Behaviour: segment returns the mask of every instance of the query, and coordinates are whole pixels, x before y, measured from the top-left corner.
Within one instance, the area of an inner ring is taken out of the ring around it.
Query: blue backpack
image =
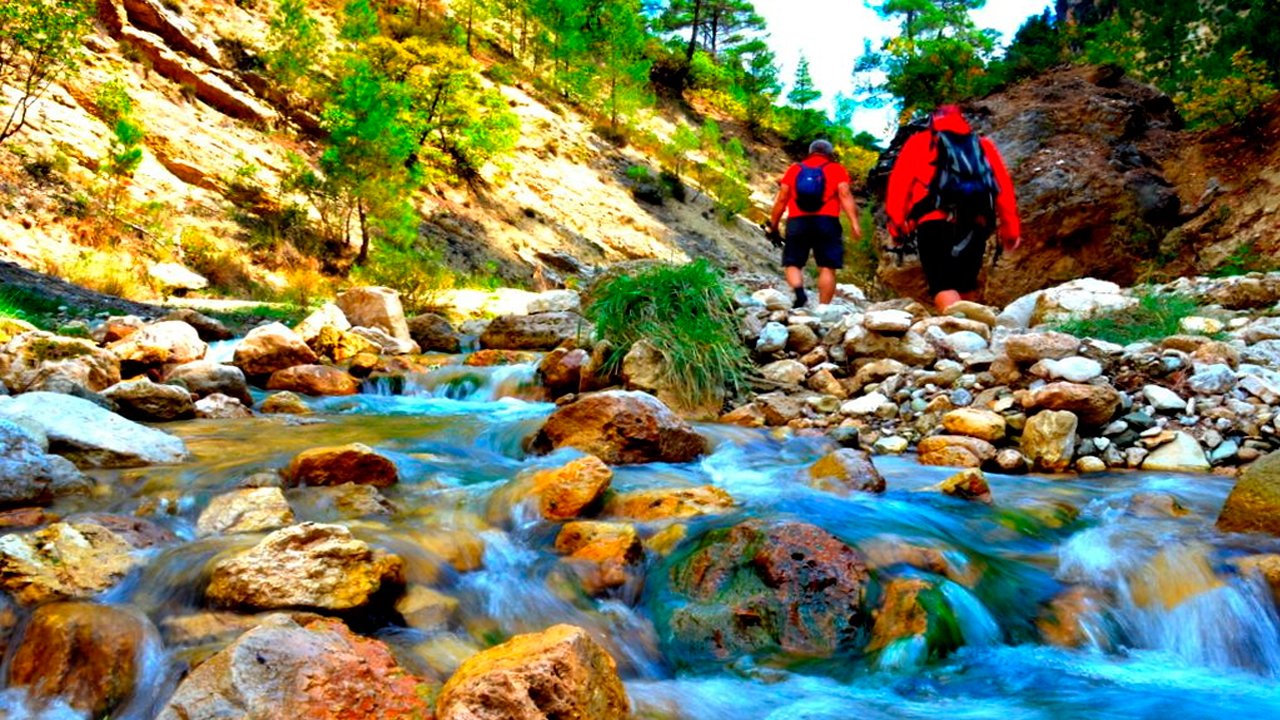
[[[795,180],[795,201],[798,208],[803,211],[811,213],[819,211],[827,200],[825,184],[825,167],[832,163],[828,161],[816,167],[812,167],[801,164],[800,170]]]

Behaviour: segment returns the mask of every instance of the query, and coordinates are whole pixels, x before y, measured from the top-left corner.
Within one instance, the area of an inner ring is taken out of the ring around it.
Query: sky
[[[769,43],[777,56],[783,81],[789,84],[801,53],[808,58],[815,85],[823,92],[823,103],[831,102],[837,92],[851,93],[853,61],[862,53],[865,39],[870,39],[874,47],[878,47],[882,39],[896,33],[896,25],[884,21],[861,0],[754,0],[755,9],[766,21],[770,35]],[[986,6],[972,14],[977,27],[998,30],[1002,36],[1001,45],[1006,44],[1026,19],[1052,5],[1051,0],[987,0]],[[887,108],[882,110],[859,109],[855,114],[853,123],[855,130],[868,132],[885,140],[893,132],[893,111]]]

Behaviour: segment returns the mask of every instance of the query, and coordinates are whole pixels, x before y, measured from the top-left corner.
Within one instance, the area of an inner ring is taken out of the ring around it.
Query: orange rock
[[[347,482],[372,485],[376,487],[388,487],[398,482],[398,471],[392,461],[359,442],[342,446],[315,448],[303,452],[293,458],[285,475],[290,485],[339,485]]]
[[[567,520],[577,517],[588,507],[598,502],[611,483],[613,471],[597,457],[589,455],[573,461],[562,467],[541,471],[531,478],[532,492],[538,499],[541,513],[547,520]]]
[[[614,495],[606,502],[605,515],[643,521],[693,517],[702,515],[722,513],[732,508],[735,502],[727,492],[715,486],[708,485],[694,488],[664,488],[628,492]]]
[[[290,391],[315,396],[341,396],[357,394],[361,383],[348,373],[335,367],[319,365],[299,365],[277,371],[271,375],[266,386],[268,390]]]
[[[534,440],[535,449],[544,452],[563,447],[572,447],[593,455],[610,464],[665,462],[680,463],[690,461],[707,452],[707,441],[686,422],[653,396],[638,392],[606,391],[584,396],[552,413]]]
[[[631,571],[635,569],[643,559],[644,551],[635,528],[631,524],[588,521],[576,521],[565,524],[556,538],[555,547],[557,552],[570,558],[591,565],[587,572],[581,573],[586,591],[592,594],[597,594],[607,589],[624,585],[632,576]]]

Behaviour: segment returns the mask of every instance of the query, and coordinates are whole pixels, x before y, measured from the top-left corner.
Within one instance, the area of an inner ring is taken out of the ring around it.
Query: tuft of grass
[[[597,338],[611,343],[614,349],[608,363],[615,368],[635,342],[648,339],[668,360],[666,371],[670,382],[682,397],[695,405],[720,397],[726,389],[736,391],[742,387],[749,365],[748,353],[739,338],[730,292],[726,286],[722,272],[703,258],[681,266],[661,265],[607,279],[596,289],[585,313],[595,323]]]
[[[43,328],[49,327],[53,316],[57,314],[60,303],[36,292],[16,285],[5,284],[0,286],[0,317],[19,319]]]
[[[1252,272],[1269,272],[1280,268],[1280,261],[1273,257],[1267,256],[1260,252],[1255,241],[1251,241],[1237,246],[1233,252],[1217,267],[1209,271],[1209,276],[1218,278],[1242,275]]]
[[[1179,323],[1185,317],[1196,314],[1199,307],[1194,299],[1181,294],[1146,291],[1137,296],[1139,303],[1127,309],[1114,311],[1087,318],[1070,319],[1057,324],[1054,329],[1079,337],[1088,337],[1124,345],[1145,340],[1156,340],[1180,333]]]

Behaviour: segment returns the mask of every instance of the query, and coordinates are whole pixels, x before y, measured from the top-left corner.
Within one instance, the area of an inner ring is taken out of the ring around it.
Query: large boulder
[[[1071,319],[1091,318],[1103,314],[1127,309],[1137,304],[1137,299],[1126,293],[1116,283],[1090,278],[1081,278],[1045,290],[1038,297],[1031,320],[1032,324],[1060,322]]]
[[[671,588],[680,598],[662,618],[664,639],[678,657],[730,659],[741,656],[781,653],[791,657],[827,658],[839,653],[857,653],[861,648],[855,647],[871,624],[871,608],[866,606],[870,577],[861,553],[823,530],[807,523],[750,520],[731,527],[706,533],[694,550],[671,566]]]
[[[314,396],[343,396],[356,394],[360,387],[360,381],[345,371],[335,367],[323,365],[299,365],[273,372],[266,385],[266,389],[289,391]]]
[[[312,337],[306,339],[308,345],[320,357],[336,363],[348,363],[363,353],[379,354],[384,350],[382,345],[354,331],[345,331],[329,326],[324,326]]]
[[[411,336],[398,293],[394,290],[384,287],[358,287],[345,291],[336,298],[335,303],[353,326],[381,329],[397,340],[411,341]]]
[[[458,334],[451,324],[444,317],[431,313],[426,313],[409,318],[407,322],[411,338],[418,344],[422,352],[439,352],[455,354],[461,351],[461,343]]]
[[[153,680],[148,675],[161,660],[161,645],[158,632],[146,616],[134,609],[82,602],[49,603],[38,608],[27,623],[8,667],[8,687],[24,688],[32,699],[40,701],[60,699],[79,712],[95,718],[109,716],[129,717],[142,712],[147,704],[143,684]]]
[[[668,358],[658,347],[646,340],[640,340],[632,345],[624,357],[621,366],[621,375],[627,389],[649,393],[680,415],[691,420],[714,420],[719,416],[724,400],[722,392],[713,392],[704,400],[696,404],[690,401],[687,393],[677,384]]]
[[[53,600],[86,599],[115,586],[141,561],[132,554],[133,547],[119,534],[94,522],[57,522],[31,534],[7,534],[0,537],[0,587],[22,605],[33,606]]]
[[[546,720],[557,718],[580,720],[597,719],[624,720],[631,716],[629,701],[613,660],[583,629],[568,625],[556,625],[540,633],[520,635],[471,657],[461,665],[442,689],[436,706],[437,720]]]
[[[1256,461],[1244,471],[1228,496],[1217,521],[1218,529],[1225,532],[1257,532],[1280,536],[1280,452],[1273,452]]]
[[[233,361],[249,378],[268,376],[277,371],[298,365],[309,365],[317,363],[317,356],[299,335],[280,323],[273,323],[256,328],[249,332],[236,348]]]
[[[481,348],[519,350],[550,350],[564,342],[572,340],[585,341],[593,335],[592,325],[577,313],[555,312],[530,315],[503,315],[496,318],[490,323],[479,339]]]
[[[163,321],[145,327],[108,347],[127,367],[146,368],[169,364],[180,364],[203,359],[209,346],[200,338],[196,329],[183,321]]]
[[[589,508],[599,505],[613,478],[613,470],[597,457],[589,455],[572,461],[561,467],[547,469],[537,472],[528,479],[528,496],[535,499],[542,517],[555,521],[567,520],[577,517]]]
[[[1121,399],[1119,393],[1109,385],[1100,385],[1065,382],[1054,382],[1043,386],[1032,392],[1023,403],[1028,410],[1044,410],[1067,411],[1074,413],[1082,425],[1093,427],[1103,426],[1111,420],[1121,405]]]
[[[397,556],[386,554],[353,537],[347,527],[307,522],[274,531],[250,550],[215,561],[205,596],[218,606],[269,610],[296,607],[342,610],[364,607],[386,585],[402,584],[403,561]]]
[[[152,422],[165,422],[195,417],[195,407],[190,393],[186,388],[175,385],[154,383],[144,376],[130,380],[121,382],[103,391],[103,396],[112,401],[120,415],[132,420]]]
[[[341,446],[313,448],[294,456],[285,474],[287,482],[291,485],[335,486],[345,483],[365,484],[377,487],[388,487],[398,482],[398,472],[394,462],[359,442]]]
[[[237,399],[246,407],[252,407],[253,402],[244,373],[239,367],[207,360],[202,360],[173,367],[164,377],[164,383],[183,387],[199,398],[205,398],[214,394],[221,394]]]
[[[578,392],[582,385],[582,375],[584,366],[589,362],[590,356],[585,349],[578,348],[558,348],[548,353],[538,364],[537,377],[553,399],[566,394]]]
[[[554,411],[535,438],[533,444],[535,449],[544,452],[563,447],[571,447],[596,456],[609,464],[630,464],[654,462],[688,462],[705,453],[708,447],[706,439],[657,399],[644,393],[627,391],[606,391],[585,396]]]
[[[158,716],[158,720],[216,720],[226,718],[306,718],[310,720],[352,720],[356,718],[377,718],[389,720],[414,720],[431,717],[430,697],[432,688],[423,680],[405,672],[385,644],[380,641],[355,635],[337,620],[316,620],[303,627],[283,613],[269,616],[198,667],[183,680]]]
[[[13,337],[0,352],[0,379],[12,393],[22,393],[40,389],[52,380],[65,380],[91,391],[98,392],[120,381],[120,360],[114,353],[98,347],[88,340],[65,337],[42,331],[31,331]]]
[[[57,455],[47,455],[37,440],[26,430],[8,420],[0,420],[0,507],[50,503],[57,497],[67,494],[88,492],[94,485],[93,480],[85,476],[69,461]]]
[[[187,458],[186,444],[179,438],[128,420],[86,400],[57,393],[31,392],[0,402],[0,417],[34,423],[43,428],[48,438],[50,451],[63,456],[82,467],[133,467],[151,464],[177,463]]]

